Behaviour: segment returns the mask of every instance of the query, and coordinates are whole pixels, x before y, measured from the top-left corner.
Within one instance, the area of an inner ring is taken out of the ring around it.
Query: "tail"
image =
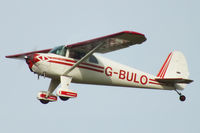
[[[177,89],[184,89],[185,85],[186,84],[190,83],[194,80],[187,79],[189,78],[189,74],[188,67],[186,59],[182,53],[178,51],[175,51],[170,53],[165,61],[158,74],[156,80],[159,82],[174,84],[175,84]]]

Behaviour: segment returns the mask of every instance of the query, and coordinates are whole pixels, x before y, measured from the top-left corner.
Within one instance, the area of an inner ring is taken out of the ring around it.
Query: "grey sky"
[[[118,133],[132,133],[136,132],[161,133],[177,132],[186,133],[196,133],[200,131],[200,116],[199,97],[200,93],[199,82],[199,51],[200,19],[199,15],[200,11],[199,7],[200,3],[198,0],[169,0],[165,1],[157,0],[125,0],[121,1],[111,0],[86,0],[82,1],[72,0],[34,0],[30,1],[26,0],[0,0],[0,42],[1,50],[0,54],[1,92],[0,103],[1,107],[0,114],[0,132],[5,133],[16,132],[25,133],[46,132],[50,133],[63,132],[78,133],[76,132],[91,133],[113,132]],[[188,99],[183,103],[179,101],[178,96],[175,91],[163,91],[116,87],[112,87],[91,85],[71,84],[70,87],[78,92],[78,98],[72,99],[67,102],[60,101],[46,105],[42,105],[36,98],[37,93],[42,90],[47,90],[50,79],[43,79],[37,80],[37,76],[30,72],[27,66],[24,62],[9,59],[5,59],[5,55],[42,49],[73,43],[118,32],[125,30],[131,30],[145,34],[147,41],[140,45],[102,55],[103,56],[133,67],[156,75],[168,54],[174,50],[181,50],[185,55],[189,64],[190,76],[195,82],[187,86],[183,93]]]

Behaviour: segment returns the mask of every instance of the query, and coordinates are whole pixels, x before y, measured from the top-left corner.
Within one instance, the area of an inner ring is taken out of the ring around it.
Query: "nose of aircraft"
[[[32,67],[36,62],[36,57],[35,59],[36,54],[31,54],[26,56],[23,58],[27,61],[26,62],[28,65],[31,71],[32,71]]]

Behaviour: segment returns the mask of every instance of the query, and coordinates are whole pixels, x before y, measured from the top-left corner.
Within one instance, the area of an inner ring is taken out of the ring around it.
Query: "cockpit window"
[[[76,59],[80,59],[85,56],[85,53],[83,53],[76,51],[70,51],[69,53],[69,57],[72,58]]]
[[[58,46],[54,48],[50,51],[49,52],[49,53],[58,54],[56,55],[66,56],[67,48],[64,44],[63,46]],[[86,53],[84,53],[77,51],[69,50],[69,58],[78,59],[80,59],[86,55]],[[97,58],[93,55],[91,55],[88,59],[89,62],[98,64],[98,62]]]
[[[89,60],[89,62],[98,64],[98,62],[97,58],[93,55],[91,55],[88,60]]]
[[[66,54],[67,48],[63,45],[64,46],[59,46],[52,49],[49,53],[53,53],[58,55],[65,56]]]

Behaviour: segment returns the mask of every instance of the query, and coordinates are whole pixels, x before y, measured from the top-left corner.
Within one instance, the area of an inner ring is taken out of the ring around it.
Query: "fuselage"
[[[143,88],[173,90],[174,90],[174,87],[163,84],[160,83],[155,80],[156,76],[146,73],[130,67],[105,58],[100,56],[93,56],[93,59],[89,59],[82,63],[67,75],[72,77],[72,82],[76,83],[91,84],[103,85],[118,86],[126,87]],[[39,54],[34,54],[33,61],[29,64],[29,68],[35,73],[39,75],[44,75],[47,77],[59,80],[60,76],[61,76],[78,61],[77,59],[69,58],[62,56],[50,53],[37,53]]]

